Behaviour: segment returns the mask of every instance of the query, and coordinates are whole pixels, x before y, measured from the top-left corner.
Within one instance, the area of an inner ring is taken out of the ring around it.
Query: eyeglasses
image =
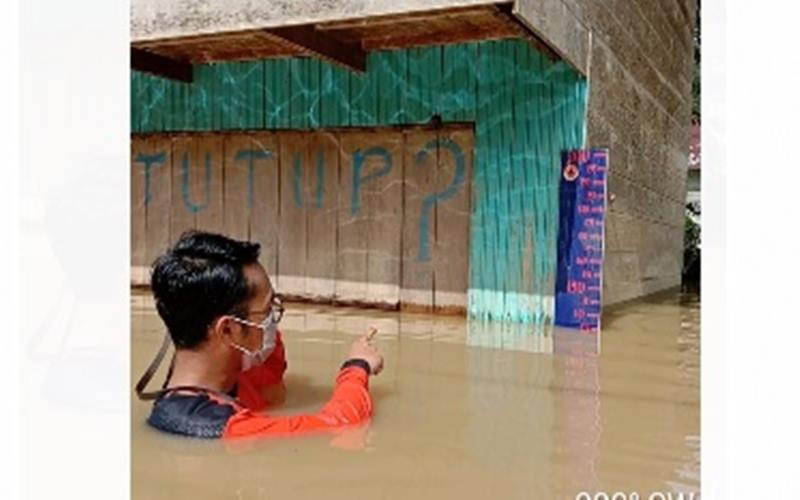
[[[277,294],[274,294],[268,308],[264,311],[251,311],[247,313],[247,317],[254,314],[267,314],[267,317],[263,323],[265,325],[272,323],[276,324],[280,322],[283,316],[285,309],[283,305],[283,300],[281,296]]]
[[[283,305],[283,301],[282,296],[274,293],[270,306],[270,311],[272,319],[275,323],[279,323],[283,316],[285,309]]]

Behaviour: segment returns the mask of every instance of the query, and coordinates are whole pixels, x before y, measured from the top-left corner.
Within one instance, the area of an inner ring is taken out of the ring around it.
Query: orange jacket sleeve
[[[242,409],[230,417],[223,431],[223,438],[264,437],[297,434],[336,428],[361,423],[371,416],[373,407],[368,388],[368,366],[347,366],[341,370],[337,377],[333,395],[319,413],[308,415],[269,416],[254,413],[251,409]]]

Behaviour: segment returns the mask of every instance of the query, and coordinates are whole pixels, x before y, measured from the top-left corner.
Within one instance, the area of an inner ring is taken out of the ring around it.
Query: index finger
[[[370,326],[368,332],[365,337],[367,341],[371,341],[378,331],[376,327],[372,326]]]

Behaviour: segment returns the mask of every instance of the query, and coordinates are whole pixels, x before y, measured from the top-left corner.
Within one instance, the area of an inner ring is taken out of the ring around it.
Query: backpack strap
[[[161,389],[154,391],[144,391],[158,369],[166,354],[171,343],[171,339],[168,333],[165,333],[164,338],[158,352],[135,386],[136,393],[140,400],[145,401],[158,399],[169,393],[181,391],[186,391],[198,393],[205,393],[225,402],[232,404],[238,408],[242,406],[235,398],[228,394],[218,391],[198,386],[188,385],[166,388],[171,376],[174,368],[175,360],[174,352],[171,360],[167,375]]]

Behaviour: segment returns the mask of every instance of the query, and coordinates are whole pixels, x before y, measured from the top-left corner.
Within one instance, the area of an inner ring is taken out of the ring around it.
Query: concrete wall
[[[691,103],[692,57],[692,31],[695,13],[695,0],[658,1],[654,0],[609,0],[602,2],[587,2],[580,0],[517,0],[514,11],[532,28],[557,47],[559,52],[581,72],[588,75],[590,90],[588,109],[588,145],[610,147],[609,192],[614,198],[609,205],[606,233],[606,256],[604,272],[604,301],[607,305],[680,285],[683,229]]]
[[[187,36],[281,26],[353,19],[376,16],[498,3],[490,0],[404,0],[400,2],[392,0],[282,0],[257,2],[250,0],[131,0],[131,41],[138,41]]]

